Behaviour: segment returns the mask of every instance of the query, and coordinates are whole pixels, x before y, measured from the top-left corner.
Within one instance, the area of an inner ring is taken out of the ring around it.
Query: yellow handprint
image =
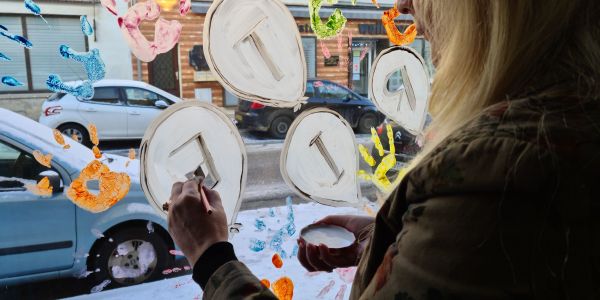
[[[387,135],[389,143],[389,152],[386,156],[380,139],[375,129],[371,127],[371,138],[380,157],[383,157],[375,170],[374,174],[371,174],[364,170],[359,170],[358,174],[360,178],[374,183],[376,187],[385,192],[391,191],[407,172],[403,167],[400,171],[393,183],[392,183],[387,176],[388,171],[394,167],[396,163],[395,146],[392,126],[389,123],[386,127]],[[372,167],[376,167],[376,160],[368,151],[368,150],[364,145],[360,144],[359,147],[359,151],[362,157],[367,164]]]

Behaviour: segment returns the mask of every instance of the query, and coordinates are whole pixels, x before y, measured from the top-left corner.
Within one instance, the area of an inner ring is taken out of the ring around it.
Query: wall
[[[132,79],[131,55],[129,50],[123,39],[116,23],[116,17],[109,13],[99,4],[94,8],[93,4],[77,2],[59,3],[56,1],[37,1],[45,15],[63,15],[76,16],[87,15],[91,23],[95,20],[96,35],[88,39],[89,48],[98,48],[106,65],[107,74],[106,78],[115,79]],[[41,112],[41,103],[52,93],[49,91],[46,93],[26,93],[0,94],[0,107],[8,109],[24,115],[33,119],[37,120]],[[5,14],[30,14],[24,7],[23,1],[3,1],[1,11]],[[125,11],[128,5],[123,1],[117,1],[120,11]],[[57,52],[57,60],[60,59]]]
[[[179,58],[180,97],[184,99],[195,99],[195,89],[202,88],[210,88],[212,91],[212,103],[219,106],[223,106],[224,91],[220,84],[216,81],[208,82],[194,82],[194,69],[189,63],[189,52],[195,44],[203,44],[203,31],[205,16],[199,14],[195,14],[191,12],[185,17],[181,17],[178,11],[163,11],[160,16],[168,20],[177,20],[184,26],[181,35],[178,46]],[[151,41],[154,37],[154,24],[150,22],[143,22],[140,27],[144,35]],[[142,69],[142,81],[149,82],[148,64],[141,61]],[[133,78],[137,80],[138,76],[137,67],[138,61],[136,57],[132,55]]]

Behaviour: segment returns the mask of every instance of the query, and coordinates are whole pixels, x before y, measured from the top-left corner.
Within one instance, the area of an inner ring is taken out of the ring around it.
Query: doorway
[[[150,84],[168,92],[180,98],[179,75],[178,52],[178,44],[172,49],[166,53],[161,54],[156,57],[154,61],[150,62],[148,66],[149,70],[149,78]]]

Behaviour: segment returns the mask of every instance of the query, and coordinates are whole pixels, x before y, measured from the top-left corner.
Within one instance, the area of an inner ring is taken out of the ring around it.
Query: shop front
[[[310,27],[308,9],[306,5],[287,5],[296,21],[302,40],[307,67],[307,74],[309,79],[329,80],[347,87],[364,96],[368,96],[368,77],[377,54],[391,46],[381,22],[381,16],[388,7],[377,8],[369,3],[369,5],[355,6],[338,6],[348,19],[345,29],[337,38],[326,40],[318,40]],[[211,2],[193,2],[192,12],[182,19],[183,29],[179,45],[172,51],[161,55],[153,62],[149,64],[137,61],[133,56],[134,78],[157,86],[185,99],[196,99],[209,102],[219,106],[234,107],[240,102],[234,95],[224,90],[212,74],[204,58],[202,32],[204,21]],[[421,38],[413,44],[421,47],[417,49],[428,60],[428,48]],[[397,19],[398,26],[401,31],[413,21],[404,15]],[[320,12],[325,19],[332,11],[332,7],[323,7]],[[178,11],[164,12],[166,18],[178,18]],[[154,34],[151,25],[142,29],[149,38]],[[327,52],[330,57],[324,57]]]

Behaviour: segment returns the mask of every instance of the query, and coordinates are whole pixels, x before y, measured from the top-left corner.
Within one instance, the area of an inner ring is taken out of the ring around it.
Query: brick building
[[[350,1],[342,1],[334,8],[340,8],[348,20],[342,35],[343,48],[339,52],[337,39],[322,41],[333,56],[326,60],[321,51],[321,41],[317,40],[310,27],[309,22],[308,8],[305,1],[282,1],[287,5],[296,20],[303,42],[309,78],[315,78],[331,80],[349,87],[363,95],[367,94],[367,80],[371,65],[378,53],[390,45],[381,22],[381,17],[384,11],[393,5],[393,0],[381,1],[382,7],[378,10],[369,0],[361,1],[355,6],[350,5]],[[214,78],[205,64],[201,63],[194,67],[191,61],[195,59],[200,62],[204,61],[202,50],[204,19],[212,1],[195,1],[189,14],[182,18],[175,7],[170,11],[163,11],[162,16],[168,19],[178,19],[183,25],[183,31],[178,46],[170,52],[159,56],[152,63],[143,63],[132,56],[133,78],[150,83],[185,99],[211,100],[214,105],[230,107],[237,105],[239,99],[226,91]],[[429,57],[429,48],[423,40],[419,39],[412,46],[421,52],[424,57]],[[153,24],[149,23],[140,27],[149,39],[153,37],[154,29]],[[398,27],[403,28],[413,21],[407,16],[401,16],[397,22]],[[324,6],[321,10],[321,17],[326,18],[334,9],[330,6]],[[352,46],[348,47],[349,33],[352,37]],[[162,2],[179,2],[166,0]]]

